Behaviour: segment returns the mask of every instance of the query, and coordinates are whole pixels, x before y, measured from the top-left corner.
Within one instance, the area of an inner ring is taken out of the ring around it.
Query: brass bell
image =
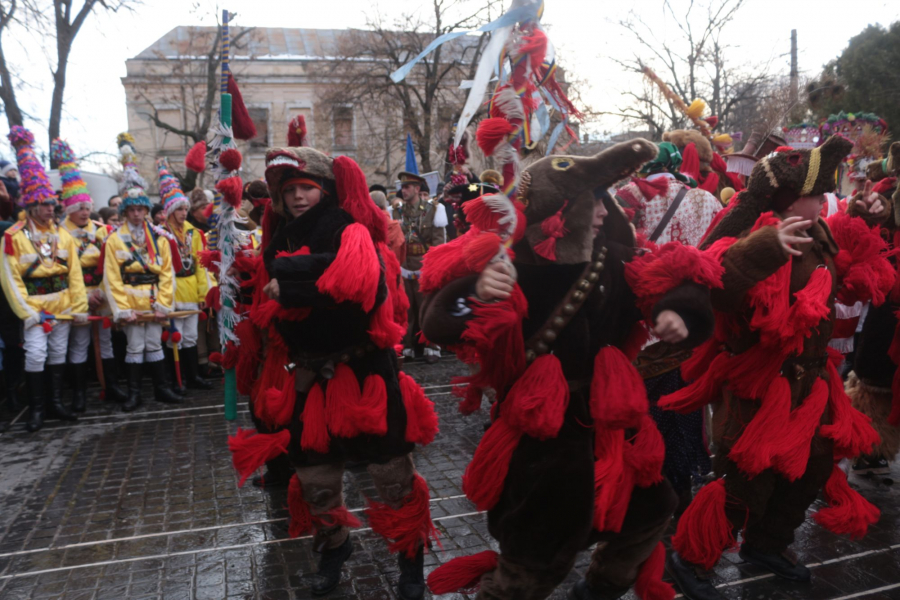
[[[599,260],[592,265],[592,270],[596,272],[602,271],[604,267],[604,262],[603,264],[602,260]]]
[[[535,350],[540,354],[545,354],[549,349],[548,345],[542,341],[538,341],[535,345]]]
[[[555,341],[557,337],[557,332],[552,329],[548,329],[543,332],[543,337],[549,344]]]
[[[585,291],[589,289],[590,287],[590,282],[586,280],[582,280],[580,281],[579,281],[577,286],[578,290]]]
[[[535,360],[537,356],[534,350],[527,350],[526,353],[526,361],[528,362],[532,362]]]
[[[563,308],[563,313],[567,315],[571,315],[575,313],[575,309],[574,305],[570,304],[566,304]]]
[[[584,300],[585,294],[581,291],[577,291],[573,293],[572,298],[574,302],[581,302]]]
[[[592,283],[596,283],[599,279],[599,274],[596,272],[592,272],[587,275],[587,280]]]
[[[557,316],[553,318],[552,323],[555,328],[560,328],[564,326],[565,324],[565,319],[561,316]]]
[[[340,356],[340,361],[345,363],[349,361],[350,359],[350,355],[347,353],[345,353]]]

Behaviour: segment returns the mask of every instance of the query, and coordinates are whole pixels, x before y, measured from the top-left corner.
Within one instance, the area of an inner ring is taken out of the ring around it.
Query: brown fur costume
[[[700,162],[700,168],[701,172],[707,172],[711,171],[711,164],[713,157],[713,149],[709,140],[698,131],[694,130],[674,130],[663,133],[663,141],[671,142],[681,150],[691,143],[695,144]]]
[[[892,426],[886,422],[891,411],[892,392],[890,387],[879,387],[863,383],[857,376],[855,372],[851,372],[845,384],[846,391],[852,401],[853,407],[871,418],[873,426],[881,438],[879,445],[875,447],[870,456],[880,457],[892,462],[900,450],[900,428]]]

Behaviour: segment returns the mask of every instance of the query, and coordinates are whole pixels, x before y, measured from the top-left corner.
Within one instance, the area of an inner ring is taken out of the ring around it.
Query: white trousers
[[[180,349],[191,348],[197,346],[198,332],[199,315],[195,314],[187,317],[173,319],[176,330],[181,333],[181,340],[177,347]],[[170,348],[174,346],[171,338],[167,343]]]
[[[125,331],[127,339],[127,351],[125,362],[132,364],[150,363],[159,361],[164,358],[161,339],[162,327],[161,323],[144,322],[140,323],[125,324]]]
[[[72,326],[69,339],[68,354],[68,361],[72,364],[84,364],[88,359],[88,350],[92,335],[92,331],[95,326],[99,327],[99,338],[101,357],[103,359],[110,359],[114,358],[111,334],[112,328],[103,328],[100,323],[91,323],[90,325]]]
[[[40,324],[26,328],[24,334],[25,372],[43,372],[45,365],[57,365],[65,363],[71,326],[71,322],[61,322],[57,321],[50,333],[46,333]]]

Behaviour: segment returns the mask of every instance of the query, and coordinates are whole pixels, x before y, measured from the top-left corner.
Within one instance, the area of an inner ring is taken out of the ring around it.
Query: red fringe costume
[[[315,533],[314,549],[325,552],[342,546],[352,526],[360,524],[343,507],[342,480],[345,461],[367,462],[382,502],[371,501],[367,513],[371,527],[386,539],[391,550],[413,559],[436,534],[430,518],[428,485],[415,471],[410,454],[416,444],[429,444],[439,430],[433,404],[412,379],[399,371],[394,347],[403,336],[406,304],[396,257],[386,247],[385,220],[369,197],[364,175],[357,164],[347,157],[330,158],[308,147],[293,147],[268,151],[266,177],[273,200],[263,219],[265,250],[260,256],[241,256],[244,294],[253,302],[249,317],[236,332],[241,340],[241,354],[235,358],[241,389],[251,395],[251,408],[259,433],[240,432],[229,443],[242,482],[258,468],[280,456],[287,456],[294,471],[289,490],[290,535]],[[323,198],[296,218],[290,218],[280,191],[285,181],[302,176],[322,186]],[[279,299],[271,300],[262,291],[271,278],[279,281]]]
[[[893,280],[885,255],[885,243],[864,222],[840,213],[827,223],[821,219],[807,231],[813,242],[797,246],[802,256],[789,256],[778,243],[778,219],[769,209],[778,195],[815,196],[834,188],[833,172],[851,147],[848,141],[836,136],[814,151],[785,149],[758,162],[738,205],[734,206],[703,242],[703,247],[724,266],[723,288],[711,292],[717,320],[714,337],[695,351],[694,356],[682,366],[684,378],[693,384],[660,400],[660,407],[683,413],[714,402],[713,438],[717,446],[714,468],[720,479],[702,489],[680,520],[672,545],[684,561],[708,569],[715,565],[724,549],[735,544],[735,531],[743,529],[744,543],[760,553],[779,555],[786,550],[823,485],[833,506],[818,521],[834,531],[862,535],[867,525],[877,519],[877,511],[844,483],[831,481],[844,475],[834,468],[835,461],[867,451],[878,440],[867,419],[851,408],[834,363],[842,360],[838,352],[830,361],[827,345],[833,331],[835,297],[848,305],[858,300],[881,303]]]
[[[900,172],[900,143],[895,142],[890,146],[889,157],[883,162],[889,169],[869,169],[866,173],[878,179],[872,191],[881,194],[881,199],[894,213],[887,218],[875,222],[869,219],[858,197],[852,198],[847,211],[851,216],[861,216],[871,224],[879,226],[881,236],[894,252],[890,259],[895,272],[895,281],[886,301],[880,306],[870,306],[864,322],[855,355],[853,370],[847,381],[847,391],[854,407],[872,419],[872,424],[882,440],[859,466],[870,467],[865,462],[882,459],[893,462],[900,451],[900,343],[900,322],[897,317],[900,306],[900,278],[896,272],[900,265],[896,253],[900,247],[900,216],[895,206],[900,199],[900,189],[897,185],[897,176]]]
[[[661,474],[664,446],[650,417],[643,383],[626,354],[636,351],[645,335],[642,319],[652,320],[662,310],[675,310],[688,324],[691,334],[686,345],[697,345],[712,329],[708,288],[719,285],[721,267],[695,249],[671,243],[652,253],[635,252],[633,232],[624,215],[608,195],[604,200],[609,213],[602,233],[592,242],[593,189],[604,189],[655,156],[655,145],[638,140],[618,145],[594,157],[549,157],[535,163],[526,170],[518,191],[519,211],[513,250],[517,284],[510,299],[484,304],[473,295],[478,275],[502,250],[496,230],[503,230],[506,198],[488,195],[465,205],[472,226],[464,236],[426,255],[421,284],[428,297],[423,314],[424,333],[432,342],[451,345],[460,357],[479,366],[477,373],[457,383],[468,383],[461,408],[465,413],[479,409],[482,386],[496,389],[499,399],[492,411],[492,421],[463,477],[463,489],[480,510],[487,510],[490,534],[499,542],[500,556],[485,553],[453,560],[432,572],[428,583],[435,594],[473,588],[480,586],[479,598],[545,598],[570,572],[577,553],[599,540],[586,583],[596,591],[636,587],[646,600],[672,598],[672,587],[661,582],[663,556],[657,546],[675,507],[675,495]]]

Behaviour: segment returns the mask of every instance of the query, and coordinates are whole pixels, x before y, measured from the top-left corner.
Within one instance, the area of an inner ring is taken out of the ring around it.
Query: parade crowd
[[[141,380],[149,375],[156,403],[182,404],[189,389],[209,390],[221,370],[235,371],[237,391],[248,398],[255,430],[240,429],[227,440],[241,485],[287,488],[291,537],[309,534],[320,560],[311,593],[325,596],[338,585],[359,519],[344,506],[343,477],[347,464],[365,465],[379,495],[364,510],[369,525],[399,558],[399,598],[475,590],[485,600],[547,598],[573,568],[578,552],[595,547],[584,577],[568,591],[570,599],[616,599],[633,589],[642,600],[671,600],[675,593],[664,571],[691,600],[723,598],[708,577],[724,551],[739,544],[742,559],[790,581],[808,582],[811,572],[788,551],[820,492],[827,504],[813,518],[839,535],[863,536],[880,512],[847,483],[847,472],[885,474],[900,448],[900,340],[897,336],[900,142],[852,172],[850,194],[836,194],[836,176],[855,143],[836,132],[818,144],[793,147],[774,132],[756,132],[739,153],[721,153],[703,127],[668,132],[659,144],[640,139],[614,144],[593,156],[551,155],[524,159],[516,132],[529,113],[510,111],[517,76],[550,81],[527,60],[514,62],[511,85],[499,84],[474,140],[499,166],[476,174],[469,166],[468,142],[449,147],[446,176],[434,191],[416,171],[400,172],[395,188],[369,182],[355,160],[310,148],[302,116],[290,121],[287,145],[267,150],[265,179],[185,193],[164,158],[156,162],[160,203],[152,205],[129,133],[118,137],[123,172],[120,193],[97,213],[72,149],[61,139],[51,145],[63,185],[54,191],[27,130],[17,125],[8,133],[18,164],[0,163],[3,374],[9,419],[27,406],[26,429],[38,432],[46,418],[74,421],[86,409],[89,356],[107,401],[131,412],[143,404]],[[464,415],[489,406],[490,421],[462,480],[463,491],[486,518],[498,550],[457,557],[424,576],[424,555],[440,540],[430,515],[429,485],[415,469],[414,450],[434,441],[440,427],[434,405],[403,367],[404,361],[434,362],[451,352],[470,369],[453,383]],[[222,197],[236,209],[240,234],[229,266],[212,224],[227,211]],[[217,317],[226,307],[234,312],[233,337],[220,344]],[[231,174],[241,166],[227,151],[213,157]],[[674,518],[678,523],[668,551],[662,539]],[[567,102],[557,87],[551,89],[558,107]]]

